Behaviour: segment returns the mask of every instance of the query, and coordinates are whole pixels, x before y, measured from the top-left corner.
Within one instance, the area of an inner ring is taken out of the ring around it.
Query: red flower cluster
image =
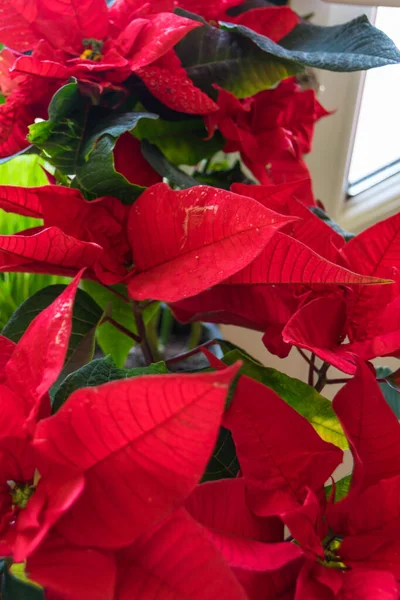
[[[29,146],[26,138],[28,127],[35,119],[47,117],[47,107],[54,92],[72,77],[89,87],[94,87],[101,92],[110,89],[125,89],[121,85],[133,74],[138,75],[155,97],[174,110],[195,114],[207,114],[218,111],[218,105],[191,82],[173,48],[188,32],[202,25],[199,21],[180,16],[171,12],[179,4],[172,0],[164,2],[153,2],[118,0],[109,9],[104,0],[85,0],[76,6],[69,3],[53,3],[48,0],[38,0],[34,6],[28,1],[10,1],[0,3],[2,18],[0,25],[0,39],[8,48],[1,53],[0,89],[8,100],[0,111],[0,157],[9,156]],[[249,11],[242,16],[228,20],[243,24],[275,39],[280,39],[298,23],[297,16],[289,9],[264,8]],[[209,19],[222,18],[229,7],[238,2],[228,2],[208,7],[201,2],[179,2],[180,7],[202,14]]]
[[[311,89],[303,91],[292,76],[271,89],[270,64],[281,64],[283,73],[294,73],[301,64],[326,65],[332,53],[331,68],[352,68],[398,57],[387,39],[362,20],[328,31],[300,21],[291,9],[235,0],[115,0],[0,0],[0,88],[7,101],[0,106],[0,157],[26,150],[28,125],[31,129],[32,151],[40,153],[49,184],[38,187],[0,185],[0,210],[38,220],[36,225],[10,235],[0,235],[0,271],[62,275],[75,278],[48,304],[47,288],[34,295],[17,310],[0,336],[0,574],[7,599],[19,598],[19,587],[38,583],[46,600],[328,600],[399,599],[400,425],[381,392],[370,360],[380,356],[400,357],[399,282],[400,216],[393,216],[350,239],[328,218],[315,200],[303,156],[310,151],[315,123],[327,114]],[[165,332],[174,316],[182,322],[203,321],[237,325],[260,331],[267,349],[284,359],[293,346],[311,351],[308,385],[261,365],[239,349],[220,341],[221,361],[202,346],[154,365],[156,355],[164,356]],[[108,356],[92,362],[96,327],[110,325],[116,340],[141,345],[147,368],[118,368]],[[330,364],[351,375],[331,404],[320,395]],[[208,371],[172,373],[173,365],[200,351],[210,364]],[[335,472],[349,446],[355,466],[347,479],[334,481]],[[254,73],[262,74],[259,94],[238,98],[223,88],[251,90]],[[216,158],[221,147],[226,154],[238,152],[247,170]],[[246,83],[246,51],[260,59]],[[355,40],[347,38],[349,28],[357,41],[357,55],[342,59]],[[163,344],[156,339],[161,311]],[[375,44],[371,53],[365,49],[369,32]],[[305,34],[313,36],[313,44],[302,44]],[[389,380],[398,389],[398,371]],[[82,278],[93,282],[78,291]],[[313,372],[320,376],[314,390]]]
[[[219,89],[218,104],[220,110],[206,117],[210,137],[218,126],[227,141],[224,150],[228,152],[240,151],[242,160],[262,184],[278,183],[301,179],[308,176],[308,169],[302,158],[304,154],[310,152],[315,122],[329,114],[318,102],[313,90],[302,91],[293,78],[284,81],[275,89],[262,92],[242,102],[223,89]]]
[[[239,366],[227,368],[208,353],[212,365],[224,368],[210,374],[150,376],[75,391],[56,414],[50,417],[47,391],[62,367],[70,332],[73,300],[80,276],[35,320],[17,345],[1,339],[3,424],[0,437],[2,554],[27,561],[27,573],[47,589],[51,598],[85,599],[89,590],[93,599],[151,598],[156,593],[165,597],[262,599],[293,598],[303,600],[375,596],[394,600],[398,597],[397,582],[399,575],[397,528],[400,459],[392,450],[399,446],[400,426],[381,394],[372,371],[360,362],[356,377],[339,392],[333,405],[350,443],[355,463],[350,491],[346,498],[335,503],[335,491],[326,499],[324,483],[342,460],[342,451],[321,439],[310,424],[267,387],[241,375],[230,407],[222,417],[227,392]],[[232,432],[241,466],[241,477],[197,485],[214,446],[220,421]],[[283,537],[285,524],[298,544]]]

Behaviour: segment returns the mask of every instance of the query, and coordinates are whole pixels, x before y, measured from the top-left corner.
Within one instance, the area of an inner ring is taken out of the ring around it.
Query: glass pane
[[[396,173],[400,171],[400,65],[392,65],[369,71],[366,76],[356,134],[349,175],[349,194],[354,195]],[[376,26],[383,31],[400,47],[400,8],[385,8],[381,7],[377,11]]]

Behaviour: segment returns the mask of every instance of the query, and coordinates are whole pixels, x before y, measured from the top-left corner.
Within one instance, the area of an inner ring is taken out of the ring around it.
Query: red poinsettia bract
[[[319,356],[345,372],[355,374],[356,366],[349,353],[356,354],[366,361],[379,356],[398,356],[400,351],[399,302],[397,258],[400,245],[400,216],[397,214],[371,227],[354,238],[340,249],[337,262],[364,274],[385,278],[394,282],[390,285],[377,286],[348,290],[334,290],[326,297],[318,298],[298,311],[284,329],[283,336],[287,341],[311,350]],[[348,337],[348,343],[341,343]]]
[[[204,118],[211,137],[217,127],[226,139],[225,152],[240,152],[243,161],[262,184],[285,182],[297,179],[302,179],[308,176],[308,171],[302,156],[310,151],[315,121],[329,114],[318,102],[313,90],[302,91],[293,77],[281,82],[275,89],[263,91],[248,99],[241,101],[225,90],[219,89],[218,101],[219,111]]]
[[[126,599],[135,590],[135,597],[151,598],[157,589],[167,597],[213,598],[215,594],[245,600],[244,592],[221,555],[210,541],[203,528],[186,513],[183,504],[201,477],[215,443],[229,387],[239,367],[235,366],[216,373],[189,375],[156,375],[115,382],[74,392],[55,416],[39,421],[32,447],[41,479],[25,510],[20,512],[16,527],[17,532],[16,561],[28,557],[27,568],[32,578],[58,593],[72,599],[84,598],[91,586],[96,569],[103,570],[100,582],[94,586],[93,598]],[[70,557],[69,565],[79,562],[86,554],[91,568],[82,577],[66,579],[65,560]],[[209,565],[210,573],[204,574],[204,564]]]
[[[0,470],[2,478],[1,482],[0,531],[0,552],[3,556],[11,551],[15,532],[11,525],[15,518],[15,513],[24,506],[33,490],[35,467],[31,444],[36,420],[50,416],[50,402],[48,391],[61,372],[67,352],[70,333],[74,298],[81,275],[80,273],[58,298],[35,318],[17,344],[0,335],[0,390],[2,423],[0,434]]]
[[[199,22],[168,12],[152,12],[151,7],[144,5],[143,10],[131,3],[123,19],[118,19],[118,14],[108,8],[105,0],[86,0],[77,4],[71,1],[54,3],[47,0],[40,0],[34,4],[28,1],[17,1],[7,2],[3,0],[0,4],[2,19],[0,26],[0,39],[8,48],[5,58],[11,76],[16,76],[17,87],[12,85],[4,67],[2,71],[2,90],[9,94],[6,104],[0,108],[0,122],[2,129],[0,140],[0,156],[9,156],[29,146],[27,139],[28,127],[38,117],[45,119],[49,102],[54,92],[73,76],[82,82],[96,83],[101,89],[123,83],[134,71],[138,73],[165,55],[172,53],[173,46],[194,28],[201,26]],[[181,68],[180,78],[190,88],[203,106],[204,113],[218,109],[212,100],[195,87]],[[176,69],[175,59],[171,58],[171,69]]]

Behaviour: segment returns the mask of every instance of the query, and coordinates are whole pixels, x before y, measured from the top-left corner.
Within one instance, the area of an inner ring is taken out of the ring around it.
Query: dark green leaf
[[[195,179],[201,184],[208,185],[228,190],[233,183],[255,183],[247,179],[241,168],[240,161],[237,161],[231,169],[212,170],[209,172],[195,172],[194,175]]]
[[[142,140],[141,145],[141,150],[144,157],[150,164],[161,176],[166,178],[172,184],[181,189],[185,189],[199,185],[198,181],[170,163],[155,145],[150,144],[147,140]]]
[[[32,124],[29,128],[30,132],[28,136],[29,141],[41,149],[48,161],[65,174],[74,174],[79,155],[80,144],[85,132],[88,110],[85,100],[79,91],[77,82],[73,82],[62,87],[55,93],[49,105],[49,120]]]
[[[222,360],[230,366],[239,360],[244,363],[240,372],[262,383],[274,391],[294,409],[310,422],[321,438],[343,449],[348,449],[348,443],[341,426],[332,408],[331,402],[318,393],[315,389],[302,381],[291,377],[276,370],[262,365],[239,349],[234,349],[225,354]]]
[[[388,36],[370,24],[366,16],[362,16],[347,23],[329,27],[324,27],[305,22],[299,24],[278,44],[246,27],[229,23],[220,23],[221,27],[228,32],[240,34],[250,40],[265,52],[279,59],[292,62],[298,65],[306,66],[334,71],[357,71],[392,64],[400,63],[400,52]]]
[[[220,150],[221,150],[224,144],[224,140],[219,133],[210,140],[206,140],[207,134],[203,119],[195,119],[188,121],[167,121],[159,119],[155,121],[147,120],[143,120],[138,123],[133,134],[140,140],[147,139],[150,143],[156,145],[159,150],[163,153],[167,160],[175,165],[185,164],[188,165],[195,165],[203,159],[211,157]]]
[[[337,502],[345,497],[348,494],[350,487],[352,475],[350,474],[341,479],[335,483],[335,502]],[[329,498],[334,486],[330,485],[325,487],[326,498]]]
[[[20,339],[33,319],[43,310],[49,306],[61,293],[65,289],[65,285],[58,284],[49,286],[37,292],[29,298],[16,310],[11,318],[2,331],[2,335],[16,342]],[[70,359],[75,351],[79,348],[87,337],[92,335],[92,331],[102,317],[103,311],[85,291],[78,288],[73,311],[72,326],[72,331],[68,348],[67,359]]]
[[[202,479],[202,482],[236,477],[240,468],[236,453],[236,449],[230,431],[221,426],[216,444]]]
[[[7,567],[3,571],[2,577],[1,596],[2,600],[44,600],[45,597],[42,589],[35,584],[30,584],[25,577],[17,577],[10,573]],[[13,565],[13,568],[22,566],[20,565]]]
[[[159,374],[164,374],[169,373],[164,362],[155,363],[147,367],[128,369],[121,369],[117,367],[110,356],[101,359],[97,359],[71,374],[66,378],[58,390],[53,403],[53,413],[57,411],[74,391],[81,388],[101,385],[112,381],[144,375]]]
[[[400,392],[394,387],[388,383],[380,383],[379,385],[384,396],[387,402],[392,409],[398,419],[400,419]],[[383,367],[376,368],[377,378],[381,379],[386,378],[392,374],[391,368]]]
[[[115,170],[113,151],[118,137],[136,126],[140,119],[156,119],[157,115],[145,112],[106,112],[103,108],[90,106],[85,98],[80,92],[77,83],[70,83],[59,90],[53,97],[49,107],[49,120],[30,125],[29,140],[42,150],[47,160],[63,175],[76,175],[73,183],[74,187],[81,189],[89,199],[106,195],[113,195],[126,204],[132,204],[134,200],[143,190],[142,186],[133,185],[121,174]]]
[[[217,84],[241,98],[249,97],[263,90],[273,87],[280,81],[298,72],[302,67],[292,61],[268,54],[250,39],[233,31],[221,29],[214,27],[197,16],[177,8],[176,12],[184,16],[203,22],[203,26],[192,30],[175,48],[189,76],[197,86],[214,98],[217,94],[212,84]]]
[[[310,207],[310,210],[317,216],[333,229],[333,230],[344,238],[346,242],[350,241],[356,235],[346,231],[341,228],[341,226],[334,221],[319,207]]]
[[[132,307],[126,294],[126,287],[122,285],[113,286],[109,290],[97,282],[87,281],[85,280],[82,284],[84,288],[102,309],[118,323],[134,334],[138,333],[132,311]],[[111,323],[105,322],[97,330],[97,340],[104,354],[110,354],[112,358],[118,367],[123,367],[129,352],[135,343],[133,339],[117,329]],[[143,313],[144,322],[147,324],[158,309],[159,303],[155,302],[145,309]],[[117,294],[113,293],[113,288]],[[125,296],[126,301],[122,300]]]

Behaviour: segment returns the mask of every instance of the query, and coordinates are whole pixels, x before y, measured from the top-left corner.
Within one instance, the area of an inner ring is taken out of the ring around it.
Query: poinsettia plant
[[[80,0],[0,0],[0,91],[0,158],[11,163],[34,153],[48,183],[41,186],[0,185],[0,207],[4,223],[10,212],[30,219],[30,227],[0,236],[0,272],[60,275],[71,281],[42,288],[19,306],[0,334],[0,545],[1,597],[5,600],[216,600],[396,599],[400,597],[400,435],[398,391],[399,373],[377,372],[371,361],[377,357],[400,357],[400,215],[396,215],[353,237],[328,218],[322,200],[315,199],[304,155],[310,152],[315,122],[329,116],[303,74],[312,67],[338,71],[362,70],[400,62],[400,51],[363,17],[336,27],[319,27],[287,7],[260,0]],[[259,331],[267,350],[283,359],[296,350],[304,357],[306,383],[262,364],[221,337],[204,339],[202,323],[237,325]],[[189,335],[188,348],[175,353],[167,346],[178,321]],[[331,382],[343,384],[332,403],[320,393]],[[353,456],[345,478],[335,474],[346,453]],[[342,379],[332,379],[331,366],[345,373]]]

